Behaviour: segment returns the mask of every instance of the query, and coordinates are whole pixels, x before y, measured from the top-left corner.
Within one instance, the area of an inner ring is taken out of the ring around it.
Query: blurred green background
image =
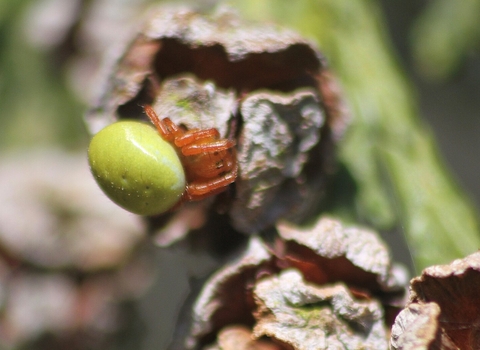
[[[0,117],[1,124],[0,135],[0,146],[3,151],[10,148],[44,147],[54,145],[59,145],[71,149],[83,147],[87,144],[87,137],[86,130],[81,119],[85,106],[73,92],[68,84],[66,76],[66,62],[55,51],[54,43],[45,43],[37,42],[29,33],[33,28],[28,29],[34,17],[35,1],[27,0],[16,1],[2,0],[0,7],[0,101],[1,108]]]

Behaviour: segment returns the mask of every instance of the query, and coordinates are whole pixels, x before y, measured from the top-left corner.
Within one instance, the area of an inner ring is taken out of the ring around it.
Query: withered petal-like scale
[[[431,266],[423,271],[422,275],[413,279],[411,283],[410,303],[407,308],[416,303],[422,304],[429,302],[435,302],[440,307],[439,324],[442,332],[460,349],[475,349],[480,347],[480,306],[478,299],[480,288],[480,251],[462,259],[456,260],[448,265]]]
[[[259,281],[254,290],[254,294],[259,308],[258,322],[254,329],[254,336],[259,337],[266,335],[291,345],[295,349],[301,350],[314,349],[387,349],[386,329],[383,320],[383,311],[379,302],[374,300],[360,300],[355,298],[343,284],[337,284],[321,286],[305,283],[300,273],[295,270],[285,270],[278,276],[272,277]]]
[[[300,227],[283,222],[277,225],[279,236],[286,241],[286,249],[287,255],[292,261],[296,261],[300,256],[302,261],[309,262],[322,271],[321,275],[326,280],[313,282],[327,282],[344,281],[350,285],[378,292],[389,291],[402,291],[404,283],[401,270],[391,262],[389,250],[376,233],[372,231],[355,227],[346,227],[336,220],[324,217],[320,219],[314,224],[308,227]]]
[[[318,87],[317,77],[325,65],[324,59],[319,52],[312,44],[293,31],[275,26],[246,23],[240,20],[237,15],[229,11],[220,11],[209,17],[187,9],[160,7],[151,10],[142,27],[117,54],[119,58],[106,73],[97,103],[87,116],[87,121],[103,117],[106,122],[111,122],[111,117],[121,118],[123,117],[138,118],[141,110],[139,103],[151,102],[156,94],[157,84],[167,78],[182,74],[191,74],[204,81],[213,81],[217,87],[228,89],[233,88],[238,92],[243,93],[258,89],[266,89],[289,91],[303,87]]]
[[[264,267],[268,272],[272,256],[260,241],[256,238],[252,238],[246,251],[236,260],[219,270],[205,285],[195,304],[193,311],[191,332],[187,343],[190,348],[194,348],[198,343],[202,344],[211,342],[218,331],[227,325],[235,324],[252,325],[254,321],[253,314],[254,305],[251,290],[259,272]]]
[[[270,336],[296,349],[303,347],[292,338],[310,335],[316,344],[319,332],[326,332],[324,339],[328,339],[328,326],[333,326],[338,333],[335,341],[345,336],[344,341],[351,336],[353,344],[361,344],[360,338],[369,337],[368,332],[372,331],[372,337],[386,345],[387,337],[383,324],[391,324],[389,316],[395,317],[399,310],[398,305],[404,305],[405,285],[407,280],[391,262],[387,249],[374,232],[345,226],[333,219],[323,218],[309,229],[304,229],[285,223],[279,224],[280,237],[288,242],[284,245],[267,243],[256,237],[251,237],[249,246],[235,261],[219,270],[206,282],[196,301],[188,344],[192,348],[213,344],[224,328],[239,324],[252,329],[257,337]],[[326,303],[330,305],[312,317],[311,329],[302,326],[301,319],[290,315],[294,321],[286,328],[283,316],[277,317],[272,310],[280,299],[288,300],[287,305],[278,306],[284,311],[297,307],[308,313],[311,308],[318,304]],[[296,275],[285,279],[292,270]],[[269,287],[260,287],[269,280]],[[263,293],[270,293],[274,294],[262,297]]]
[[[459,349],[452,342],[439,326],[440,307],[435,303],[431,302],[429,303],[415,303],[411,304],[399,313],[392,328],[391,335],[391,340],[390,344],[392,349],[397,350],[408,350],[439,349],[452,350]]]

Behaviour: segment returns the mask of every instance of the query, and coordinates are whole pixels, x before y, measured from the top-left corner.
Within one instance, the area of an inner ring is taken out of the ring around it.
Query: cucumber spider
[[[182,127],[177,125],[169,118],[160,119],[154,110],[149,104],[143,107],[146,114],[157,129],[163,139],[170,143],[176,150],[184,169],[187,183],[181,201],[197,201],[224,191],[230,184],[234,182],[237,176],[238,170],[235,151],[235,141],[221,138],[217,129],[213,128],[205,129],[197,129],[187,130]]]

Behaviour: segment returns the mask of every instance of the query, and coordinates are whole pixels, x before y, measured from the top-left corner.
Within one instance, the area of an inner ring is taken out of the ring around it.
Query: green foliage
[[[282,24],[292,26],[307,36],[317,41],[340,80],[352,113],[352,121],[348,132],[340,144],[340,160],[354,183],[345,182],[342,187],[356,189],[351,202],[338,203],[331,212],[354,222],[364,222],[378,229],[388,230],[399,228],[404,231],[411,247],[416,265],[419,269],[435,263],[447,262],[473,252],[480,247],[480,239],[475,212],[451,180],[439,158],[431,136],[419,122],[411,86],[404,78],[392,54],[378,5],[373,1],[327,0],[242,0],[231,3],[251,18],[259,20],[271,19]]]
[[[28,147],[33,146],[38,147],[60,143],[69,147],[77,147],[85,144],[87,137],[82,120],[83,108],[69,90],[62,74],[62,69],[54,62],[53,53],[47,50],[43,51],[29,43],[26,37],[25,30],[27,23],[26,10],[31,1],[2,1],[0,7],[0,104],[2,108],[0,115],[0,147],[14,146]]]

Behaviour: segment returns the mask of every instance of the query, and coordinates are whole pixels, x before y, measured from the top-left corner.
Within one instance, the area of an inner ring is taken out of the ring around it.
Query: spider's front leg
[[[157,129],[161,135],[165,140],[170,142],[174,140],[180,136],[184,132],[174,123],[168,118],[161,119],[156,113],[154,109],[149,105],[145,105],[144,110],[146,114]]]

